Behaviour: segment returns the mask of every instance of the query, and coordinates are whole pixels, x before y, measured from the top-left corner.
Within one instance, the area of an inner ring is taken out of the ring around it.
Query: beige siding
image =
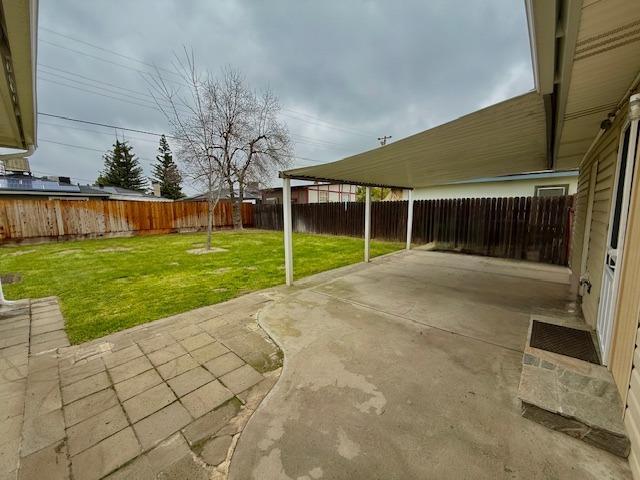
[[[640,480],[640,283],[637,276],[640,271],[640,163],[637,156],[630,202],[629,214],[620,273],[620,287],[616,304],[616,314],[609,366],[625,406],[624,421],[632,446],[629,462],[635,478]],[[612,127],[600,140],[591,154],[582,165],[576,197],[576,213],[574,227],[575,240],[572,254],[571,265],[576,277],[585,274],[593,286],[590,293],[585,292],[582,301],[582,308],[585,320],[594,327],[596,323],[604,258],[607,241],[611,203],[617,167],[617,159],[621,130],[627,118],[620,114]],[[593,211],[590,225],[585,224],[591,167],[597,161],[596,185],[593,196]],[[584,236],[585,231],[589,237],[585,272],[580,272]]]
[[[620,116],[609,130],[602,137],[590,155],[581,166],[576,197],[576,215],[574,225],[574,247],[572,251],[571,264],[576,279],[585,274],[592,286],[590,293],[585,291],[582,301],[582,308],[585,319],[591,326],[595,326],[602,276],[604,257],[608,231],[612,192],[616,169],[619,138],[624,119]],[[590,225],[585,225],[588,193],[592,163],[598,162],[596,183],[593,201],[592,220]],[[586,269],[585,273],[580,271],[583,246],[582,241],[586,232],[589,236]]]
[[[446,199],[465,198],[483,198],[531,196],[535,196],[535,188],[538,186],[545,186],[568,185],[568,194],[572,195],[576,193],[578,180],[576,176],[561,177],[500,181],[474,182],[442,185],[422,188],[416,188],[413,192],[414,200]],[[403,198],[406,198],[406,192]]]
[[[640,479],[640,330],[640,283],[637,276],[640,271],[640,185],[638,181],[640,173],[640,152],[637,152],[629,209],[628,221],[625,235],[624,252],[621,268],[620,288],[617,304],[610,367],[623,401],[626,405],[624,422],[631,441],[631,451],[629,462],[635,479]]]

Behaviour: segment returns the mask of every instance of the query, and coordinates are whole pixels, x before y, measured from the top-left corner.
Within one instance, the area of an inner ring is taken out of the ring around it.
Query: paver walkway
[[[225,478],[238,435],[251,414],[278,378],[282,361],[281,353],[256,324],[256,312],[270,300],[264,293],[255,293],[222,304],[203,308],[147,324],[77,346],[70,346],[64,331],[64,322],[55,298],[20,303],[13,308],[0,310],[0,400],[3,406],[0,421],[0,479],[72,479],[76,480],[169,478],[184,479]]]

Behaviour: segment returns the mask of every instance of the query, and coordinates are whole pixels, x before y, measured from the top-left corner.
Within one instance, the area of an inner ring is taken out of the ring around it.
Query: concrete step
[[[523,365],[518,395],[522,403],[522,415],[547,427],[567,434],[622,457],[628,457],[630,444],[622,419],[623,410],[616,385],[611,374],[606,367],[566,356],[530,347],[531,325],[523,357]],[[588,326],[575,317],[552,317],[532,314],[531,322],[535,320],[589,330]]]

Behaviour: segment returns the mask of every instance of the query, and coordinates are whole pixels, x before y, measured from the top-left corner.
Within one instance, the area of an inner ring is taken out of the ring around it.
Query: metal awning
[[[283,171],[281,176],[289,178],[334,181],[361,185],[415,188],[480,177],[504,175],[519,172],[542,170],[547,166],[546,121],[544,104],[541,96],[534,91],[477,111],[442,125],[411,136],[390,144],[331,163]]]

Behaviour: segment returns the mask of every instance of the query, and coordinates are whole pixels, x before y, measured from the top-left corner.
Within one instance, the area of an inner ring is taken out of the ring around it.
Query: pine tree
[[[113,146],[113,150],[107,153],[103,156],[104,162],[104,170],[97,179],[97,183],[104,185],[119,187],[143,192],[147,186],[147,182],[143,176],[143,170],[132,150],[132,146],[128,145],[127,141],[120,142],[117,138]]]
[[[160,184],[160,191],[162,197],[173,199],[179,199],[184,197],[181,188],[182,177],[176,164],[173,159],[172,153],[166,138],[163,134],[159,141],[158,154],[156,157],[156,162],[153,166],[153,176],[152,180]]]

